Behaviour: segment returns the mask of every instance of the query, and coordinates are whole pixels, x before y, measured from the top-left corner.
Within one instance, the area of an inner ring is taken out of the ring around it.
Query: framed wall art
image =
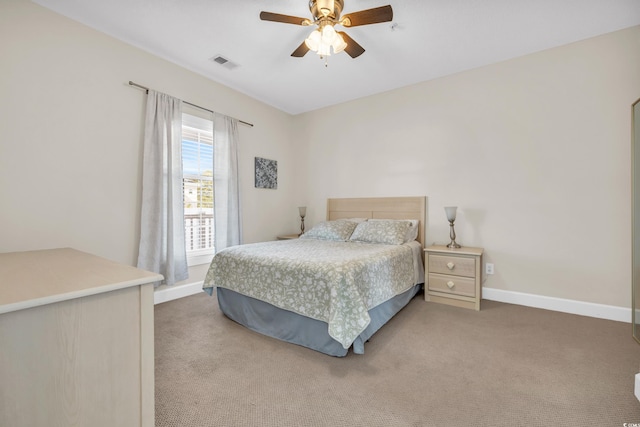
[[[255,188],[277,189],[277,161],[258,157],[255,157]]]

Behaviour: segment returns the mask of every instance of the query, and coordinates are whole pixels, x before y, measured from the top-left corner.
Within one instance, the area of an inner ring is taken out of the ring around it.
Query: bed
[[[426,197],[394,197],[390,198],[366,198],[328,199],[326,221],[317,224],[298,239],[267,242],[235,246],[219,251],[212,261],[202,288],[211,295],[215,289],[220,310],[229,318],[254,331],[288,342],[304,346],[332,356],[346,356],[350,349],[357,354],[363,354],[365,342],[407,304],[421,288],[424,278],[423,255]]]

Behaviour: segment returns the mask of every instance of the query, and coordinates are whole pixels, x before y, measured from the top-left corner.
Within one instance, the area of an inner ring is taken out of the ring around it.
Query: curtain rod
[[[195,107],[202,110],[210,112],[215,114],[215,112],[207,108],[202,107],[198,105],[182,100],[182,102],[193,107]],[[144,86],[138,84],[131,81],[128,82],[130,86],[134,86],[144,90],[148,93],[150,89]],[[239,123],[241,123],[248,126],[252,127],[255,126],[251,123],[237,119]]]

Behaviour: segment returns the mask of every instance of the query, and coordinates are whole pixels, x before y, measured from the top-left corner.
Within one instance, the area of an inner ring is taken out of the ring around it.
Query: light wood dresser
[[[57,426],[154,426],[154,359],[153,282],[162,280],[162,276],[68,248],[0,254],[0,426],[22,427]]]
[[[465,247],[453,249],[442,246],[435,245],[425,249],[425,300],[478,310],[480,310],[481,296],[481,275],[483,248]]]

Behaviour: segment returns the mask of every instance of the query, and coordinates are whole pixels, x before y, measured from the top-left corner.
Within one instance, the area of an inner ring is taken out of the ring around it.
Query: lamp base
[[[461,246],[460,245],[456,243],[455,238],[456,240],[456,235],[454,227],[454,224],[455,218],[449,220],[450,226],[450,243],[446,245],[447,248],[454,249],[461,248]]]

